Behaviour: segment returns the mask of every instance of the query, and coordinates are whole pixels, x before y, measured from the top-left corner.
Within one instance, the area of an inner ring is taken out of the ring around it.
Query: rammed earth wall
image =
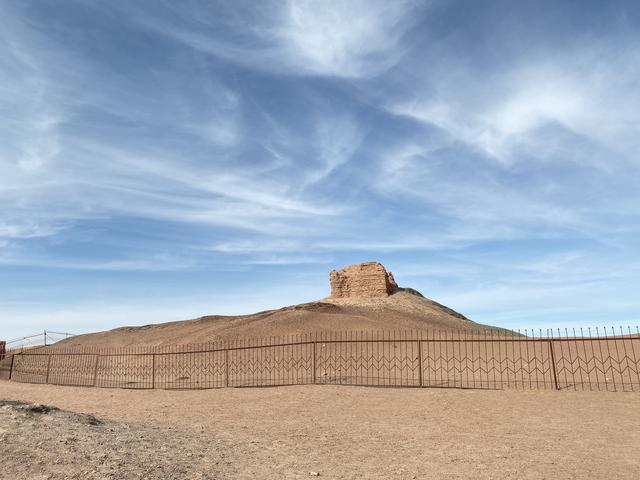
[[[398,287],[391,272],[387,272],[384,266],[378,262],[367,262],[348,266],[338,271],[334,270],[330,272],[331,297],[338,298],[373,298],[386,297],[396,292]]]

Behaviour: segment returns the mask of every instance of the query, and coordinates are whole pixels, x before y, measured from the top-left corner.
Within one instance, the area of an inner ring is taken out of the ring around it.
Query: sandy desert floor
[[[640,396],[636,393],[460,390],[448,389],[397,389],[327,386],[225,389],[194,391],[141,391],[33,385],[0,381],[0,400],[16,400],[59,407],[62,412],[0,401],[0,477],[13,479],[112,478],[208,478],[212,479],[251,478],[309,478],[315,476],[338,479],[511,478],[591,478],[640,478]]]

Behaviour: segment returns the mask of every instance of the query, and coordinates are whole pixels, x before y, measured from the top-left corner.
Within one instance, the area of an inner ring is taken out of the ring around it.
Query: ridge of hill
[[[212,315],[187,320],[140,326],[122,327],[107,331],[79,335],[55,344],[60,347],[97,347],[162,346],[255,338],[265,338],[292,335],[347,331],[367,332],[386,331],[425,331],[441,330],[445,331],[500,330],[496,328],[474,322],[458,312],[425,297],[415,290],[399,288],[397,292],[385,298],[326,298],[316,301],[245,315],[232,316]]]

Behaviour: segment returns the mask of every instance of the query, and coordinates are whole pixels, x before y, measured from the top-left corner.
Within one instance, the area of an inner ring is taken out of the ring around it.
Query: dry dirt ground
[[[226,389],[194,391],[139,391],[22,384],[0,381],[0,459],[0,477],[8,479],[117,478],[181,479],[310,478],[313,472],[330,479],[403,479],[446,478],[503,479],[640,478],[640,396],[635,393],[528,391],[489,391],[442,389],[398,389],[328,386]],[[46,404],[63,410],[49,410],[32,404]],[[5,402],[18,399],[29,405]]]

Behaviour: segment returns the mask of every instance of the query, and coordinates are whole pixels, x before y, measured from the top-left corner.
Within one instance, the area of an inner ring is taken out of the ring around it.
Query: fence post
[[[229,350],[225,348],[225,387],[229,387]]]
[[[51,357],[53,356],[50,354],[49,353],[48,358],[46,374],[46,378],[45,383],[47,384],[49,383],[50,369]]]
[[[418,351],[419,359],[418,357],[419,363],[419,387],[423,387],[423,375],[422,354],[422,340],[418,340]]]
[[[317,342],[313,341],[313,353],[312,372],[312,383],[316,385],[316,348]]]
[[[93,384],[94,388],[97,384],[97,374],[98,366],[99,356],[97,353],[96,355],[94,367]]]
[[[154,352],[152,355],[152,384],[151,388],[154,389],[155,389],[155,379],[156,359],[156,355]]]
[[[550,353],[551,360],[551,364],[553,376],[554,386],[556,390],[559,390],[556,368],[555,358],[553,344],[553,340],[549,339],[548,342]]]
[[[15,353],[11,355],[11,360],[9,376],[9,380],[13,379],[12,378],[12,374],[14,366]]]

